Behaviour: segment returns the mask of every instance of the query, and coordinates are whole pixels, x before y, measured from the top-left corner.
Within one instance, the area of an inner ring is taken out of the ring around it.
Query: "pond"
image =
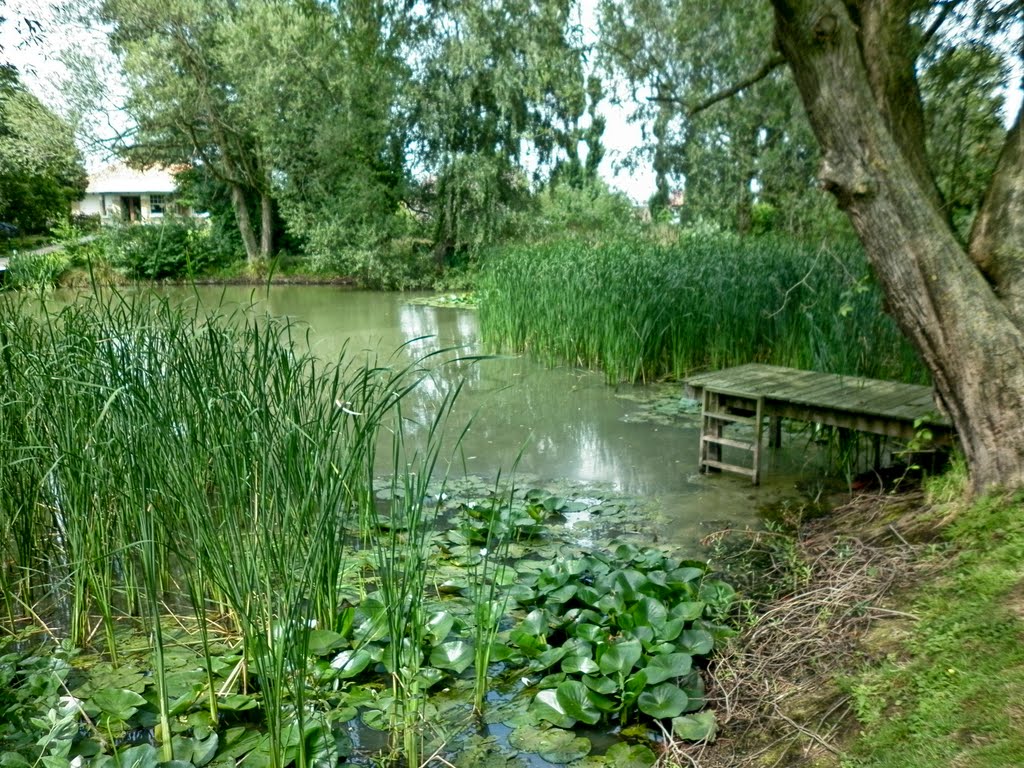
[[[465,363],[433,364],[434,375],[409,398],[408,411],[425,424],[443,393],[463,381],[452,423],[470,425],[457,452],[451,456],[453,474],[468,473],[489,480],[516,467],[516,477],[544,487],[603,491],[643,500],[643,515],[630,522],[638,534],[692,551],[696,542],[715,528],[759,525],[758,510],[799,494],[795,485],[819,471],[821,456],[802,439],[790,439],[786,450],[771,453],[761,486],[755,487],[735,476],[705,476],[697,472],[699,418],[693,402],[684,401],[681,384],[609,387],[601,373],[564,365],[551,369],[523,355],[502,355]],[[407,359],[455,349],[445,358],[483,354],[475,310],[415,304],[431,294],[367,292],[338,287],[276,285],[269,288],[225,287],[165,288],[162,292],[178,301],[209,306],[242,306],[295,320],[306,330],[314,353],[324,358],[371,354],[386,360],[399,348]]]
[[[11,514],[0,519],[0,580],[12,642],[0,640],[0,717],[21,716],[24,725],[0,733],[0,750],[17,766],[72,757],[88,768],[156,768],[157,762],[216,768],[335,764],[420,766],[435,750],[441,765],[515,767],[652,765],[660,725],[691,741],[713,734],[716,719],[705,694],[707,660],[730,633],[735,591],[707,566],[698,542],[715,530],[759,525],[758,509],[798,495],[796,480],[812,475],[804,439],[775,454],[764,485],[697,473],[698,415],[677,384],[608,387],[601,374],[568,366],[546,368],[523,355],[485,355],[473,310],[424,306],[417,295],[369,293],[331,287],[272,287],[269,291],[244,288],[164,288],[168,303],[235,319],[194,323],[163,304],[52,300],[65,308],[59,323],[39,324],[18,305],[0,305],[5,340],[0,445],[8,470],[2,479]],[[303,356],[307,346],[317,360],[354,360],[342,375]],[[428,426],[459,392],[439,439]],[[405,452],[391,453],[393,429],[408,436]],[[282,317],[296,345],[278,346]],[[413,362],[423,373],[395,374]]]

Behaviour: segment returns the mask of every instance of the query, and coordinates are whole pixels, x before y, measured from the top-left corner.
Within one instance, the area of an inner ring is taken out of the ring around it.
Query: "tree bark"
[[[922,133],[898,117],[900,111],[889,106],[898,98],[900,77],[890,71],[908,66],[904,56],[892,54],[891,46],[912,44],[904,0],[772,0],[776,11],[776,40],[790,65],[823,154],[821,180],[850,217],[887,299],[889,310],[931,370],[938,395],[958,431],[975,491],[1024,486],[1024,339],[1020,311],[990,281],[999,271],[983,274],[975,262],[1002,258],[1001,243],[990,243],[974,261],[957,240],[937,201],[934,183],[920,165]],[[1013,177],[1012,171],[995,174],[994,188],[1002,175]],[[866,6],[873,18],[861,24]],[[986,203],[985,208],[995,211],[999,205]],[[903,37],[894,28],[902,23]]]
[[[272,256],[273,240],[273,208],[272,199],[267,192],[261,192],[261,229],[260,254],[263,259],[268,259]]]
[[[259,248],[252,225],[244,190],[238,183],[231,183],[231,198],[237,221],[246,252],[247,259],[250,263],[259,257]]]

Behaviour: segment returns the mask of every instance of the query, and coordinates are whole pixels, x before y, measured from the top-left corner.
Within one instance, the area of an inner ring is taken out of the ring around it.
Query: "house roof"
[[[151,166],[143,170],[132,169],[122,164],[112,164],[90,174],[88,186],[86,190],[86,194],[143,194],[147,193],[166,194],[173,193],[176,189],[174,177],[174,169],[158,166]]]

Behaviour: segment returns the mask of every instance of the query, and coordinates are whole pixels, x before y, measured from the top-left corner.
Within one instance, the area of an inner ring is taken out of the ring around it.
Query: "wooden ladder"
[[[759,484],[764,403],[764,398],[741,394],[718,389],[705,388],[703,392],[702,417],[699,458],[699,467],[702,472],[724,471],[749,476],[755,486]],[[752,466],[748,467],[724,462],[721,455],[723,446],[752,452]],[[728,424],[742,424],[752,426],[754,431],[753,441],[723,437],[723,427]],[[723,401],[728,398],[728,405]]]

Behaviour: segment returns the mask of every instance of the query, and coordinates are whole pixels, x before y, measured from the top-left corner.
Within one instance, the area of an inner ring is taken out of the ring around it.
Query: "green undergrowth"
[[[648,381],[668,376],[678,378],[693,370],[759,362],[837,373],[922,382],[927,376],[916,355],[886,314],[860,247],[852,243],[806,244],[788,239],[693,235],[668,244],[634,238],[596,244],[573,240],[498,248],[485,260],[479,286],[481,332],[486,342],[496,348],[528,351],[552,363],[567,361],[604,369],[610,381]]]
[[[961,512],[944,533],[953,548],[937,555],[942,561],[938,578],[923,585],[903,609],[920,619],[906,624],[885,646],[884,659],[845,679],[844,685],[850,693],[861,728],[843,764],[851,767],[904,768],[943,766],[1003,767],[1024,765],[1024,639],[1024,493],[1010,498],[990,496]]]

